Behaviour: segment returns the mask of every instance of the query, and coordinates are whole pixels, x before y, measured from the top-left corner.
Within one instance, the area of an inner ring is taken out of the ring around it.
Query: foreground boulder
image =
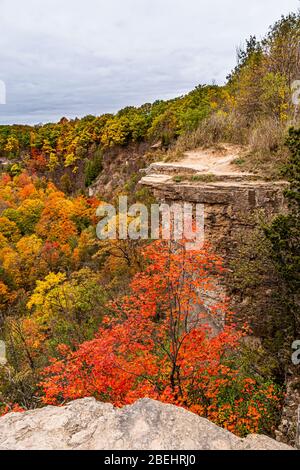
[[[251,435],[244,439],[239,438],[233,434],[217,426],[209,421],[181,408],[149,399],[142,399],[129,406],[125,406],[121,409],[115,408],[110,404],[98,402],[91,397],[74,401],[62,407],[48,406],[44,408],[21,413],[10,413],[0,418],[0,449],[45,449],[54,450],[58,449],[137,450],[141,449],[148,450],[225,450],[234,449],[289,450],[293,448],[262,435]]]

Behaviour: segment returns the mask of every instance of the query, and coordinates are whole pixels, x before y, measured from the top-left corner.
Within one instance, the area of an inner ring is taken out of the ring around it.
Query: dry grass
[[[243,117],[233,112],[229,114],[218,112],[203,120],[199,126],[195,131],[185,134],[179,137],[176,142],[167,152],[164,159],[166,161],[176,161],[180,160],[185,152],[193,149],[215,147],[221,142],[225,142],[247,146],[249,150],[245,157],[238,163],[241,169],[263,174],[270,178],[279,178],[281,169],[287,158],[288,154],[287,150],[284,145],[285,136],[288,128],[291,123],[282,123],[275,119],[268,117],[257,120],[250,125],[245,121]]]
[[[214,146],[221,142],[226,142],[238,144],[245,144],[246,138],[246,133],[241,122],[241,118],[237,117],[234,113],[228,114],[219,112],[213,114],[208,118],[203,120],[195,131],[190,132],[180,136],[176,142],[168,151],[165,160],[168,161],[175,161],[181,158],[184,152],[198,148],[206,148]]]
[[[255,172],[258,171],[271,178],[280,178],[281,170],[288,156],[288,151],[284,144],[285,138],[289,125],[268,117],[260,120],[253,123],[249,130],[248,142],[249,152],[248,156],[245,161],[244,168]]]

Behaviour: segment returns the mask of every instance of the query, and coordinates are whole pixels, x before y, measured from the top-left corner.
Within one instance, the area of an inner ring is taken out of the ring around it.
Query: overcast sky
[[[0,123],[34,123],[55,121],[63,116],[72,117],[113,112],[127,105],[137,105],[157,99],[166,99],[183,94],[198,84],[216,82],[221,84],[236,62],[236,49],[251,33],[261,37],[270,25],[282,15],[298,9],[300,0],[83,0],[0,0],[0,79],[5,82],[7,90],[7,105],[0,105]]]

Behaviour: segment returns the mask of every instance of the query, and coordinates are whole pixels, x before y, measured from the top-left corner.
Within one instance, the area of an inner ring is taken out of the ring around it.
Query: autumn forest
[[[299,294],[300,280],[300,126],[299,113],[291,98],[291,86],[300,76],[300,15],[295,13],[280,18],[260,41],[252,35],[238,51],[237,65],[229,74],[225,85],[201,84],[185,95],[165,101],[160,100],[137,107],[129,106],[115,113],[72,119],[62,117],[58,123],[0,125],[0,339],[5,342],[7,361],[0,364],[0,414],[37,408],[50,404],[60,405],[75,399],[89,396],[122,407],[144,396],[183,407],[242,437],[250,433],[263,433],[273,437],[279,425],[286,397],[287,379],[297,388],[300,383],[299,367],[292,363],[292,342],[300,338]],[[245,146],[248,153],[235,164],[243,171],[264,172],[267,182],[283,179],[290,184],[284,194],[287,210],[266,220],[261,213],[251,240],[244,238],[230,259],[226,259],[209,240],[199,250],[187,251],[184,241],[146,240],[98,240],[96,207],[106,202],[115,204],[120,195],[126,195],[131,203],[140,202],[148,206],[155,201],[154,195],[139,184],[143,169],[155,161],[176,161],[188,150],[213,147],[222,142]],[[216,331],[207,321],[205,297],[206,292],[216,292],[209,306],[209,315],[224,328]],[[267,277],[271,293],[267,299],[259,289]],[[226,296],[218,296],[218,284],[226,286]],[[250,347],[251,338],[259,338],[259,347]]]

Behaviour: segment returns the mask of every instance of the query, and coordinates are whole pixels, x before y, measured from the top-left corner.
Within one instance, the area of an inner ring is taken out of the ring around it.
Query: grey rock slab
[[[50,406],[21,413],[10,413],[0,418],[0,450],[42,449],[51,450],[75,449],[88,450],[199,450],[233,450],[246,449],[289,450],[293,448],[262,435],[251,435],[244,439],[238,437],[224,429],[201,417],[182,408],[145,398],[122,408],[115,408],[110,404],[98,402],[93,398],[85,398],[68,403],[63,407]]]

